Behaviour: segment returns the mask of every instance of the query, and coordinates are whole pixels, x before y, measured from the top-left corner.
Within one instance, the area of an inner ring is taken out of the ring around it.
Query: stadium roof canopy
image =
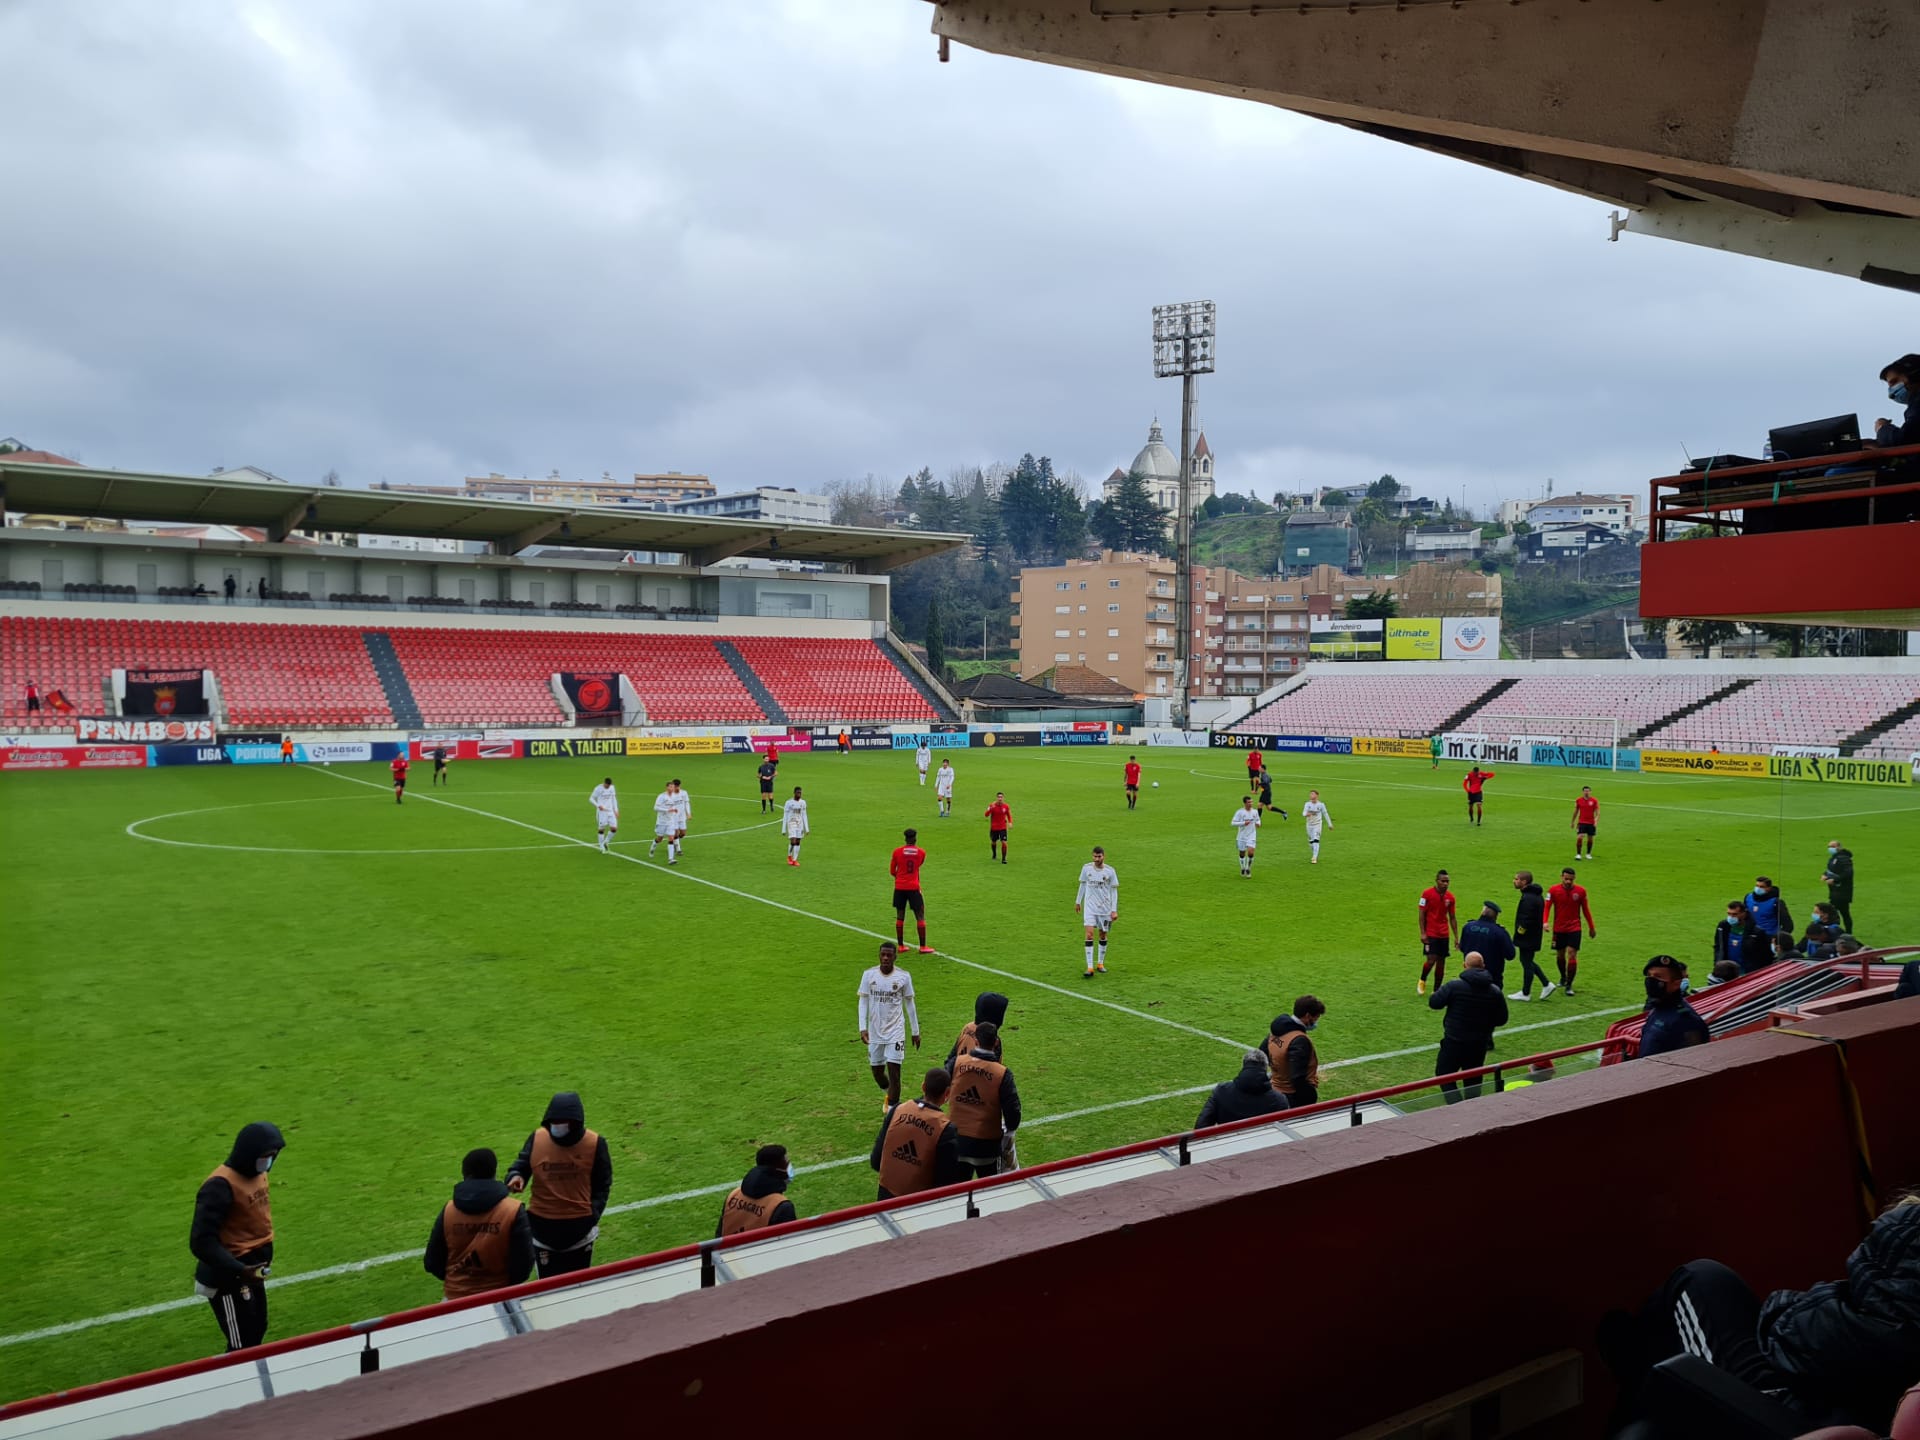
[[[0,510],[120,520],[259,527],[275,542],[297,531],[360,533],[489,543],[498,554],[513,554],[531,545],[679,553],[698,566],[736,556],[846,564],[866,573],[881,572],[971,543],[964,534],[820,526],[702,517],[613,506],[572,507],[413,494],[399,491],[281,485],[267,482],[120,471],[70,465],[15,463],[0,455]]]

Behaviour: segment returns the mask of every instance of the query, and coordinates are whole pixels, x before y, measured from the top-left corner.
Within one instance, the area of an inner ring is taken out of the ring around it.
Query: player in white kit
[[[1106,864],[1104,848],[1095,846],[1090,863],[1083,865],[1074,910],[1082,915],[1087,976],[1106,971],[1105,959],[1109,932],[1118,914],[1118,872]]]
[[[682,797],[678,790],[678,780],[673,780],[655,799],[655,836],[649,847],[648,856],[652,858],[662,840],[666,841],[669,864],[676,864],[678,857],[677,833],[680,826]]]
[[[611,836],[617,833],[619,811],[617,793],[610,775],[589,794],[595,812],[599,851],[608,853]]]
[[[669,790],[676,800],[675,818],[675,832],[673,836],[673,846],[676,858],[684,852],[687,831],[690,827],[691,809],[690,796],[679,779],[675,778],[669,785]]]
[[[923,740],[915,752],[915,761],[920,785],[925,786],[931,761],[931,749]]]
[[[1311,863],[1318,864],[1323,823],[1326,828],[1332,828],[1332,822],[1326,806],[1320,801],[1318,791],[1312,790],[1303,808],[1303,819],[1312,857]]]
[[[1242,805],[1234,814],[1230,823],[1237,830],[1237,849],[1242,877],[1250,877],[1261,821],[1261,812],[1255,807],[1253,796],[1243,796]]]
[[[866,970],[861,977],[858,993],[858,1027],[861,1041],[868,1046],[870,1069],[885,1098],[883,1110],[899,1103],[906,1039],[910,1032],[914,1048],[920,1048],[921,1038],[911,977],[896,965],[897,945],[884,941],[879,948],[877,965]]]
[[[799,865],[799,851],[801,843],[810,830],[806,803],[802,797],[802,787],[796,786],[790,799],[783,804],[782,827],[788,843],[787,865],[795,867]]]
[[[950,817],[955,774],[950,759],[943,758],[935,777],[935,784],[939,815],[943,818]]]

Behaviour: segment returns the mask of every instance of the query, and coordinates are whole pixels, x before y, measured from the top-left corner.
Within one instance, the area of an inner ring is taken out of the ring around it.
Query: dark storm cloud
[[[1883,406],[1873,372],[1913,343],[1910,303],[1854,282],[1633,237],[1607,245],[1604,207],[1258,107],[964,52],[937,66],[925,6],[905,0],[658,5],[30,3],[0,10],[0,51],[18,58],[0,95],[0,178],[12,203],[0,241],[0,431],[103,464],[196,471],[253,462],[297,479],[450,481],[467,472],[709,470],[723,485],[800,484],[1045,454],[1094,480],[1130,457],[1154,412],[1177,425],[1177,390],[1151,379],[1146,326],[1153,302],[1208,296],[1221,305],[1221,372],[1202,383],[1201,415],[1230,488],[1364,481],[1387,469],[1426,492],[1486,500],[1543,485],[1632,486],[1680,461],[1680,450],[1756,449],[1768,424]]]

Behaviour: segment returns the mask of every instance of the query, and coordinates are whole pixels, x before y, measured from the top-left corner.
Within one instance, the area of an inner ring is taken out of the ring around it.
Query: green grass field
[[[1452,869],[1464,921],[1524,866],[1551,877],[1571,858],[1570,799],[1589,780],[1603,801],[1598,860],[1582,867],[1600,929],[1585,951],[1578,998],[1517,1007],[1503,1056],[1587,1041],[1638,1002],[1640,961],[1664,949],[1700,964],[1724,902],[1765,871],[1804,918],[1833,833],[1858,856],[1857,926],[1868,941],[1912,940],[1920,928],[1908,857],[1920,852],[1920,798],[1910,792],[1495,767],[1484,829],[1467,827],[1457,766],[1358,758],[1280,758],[1275,800],[1293,810],[1316,784],[1334,817],[1320,866],[1309,867],[1298,820],[1269,822],[1254,878],[1239,878],[1228,820],[1243,790],[1239,753],[1145,749],[1149,789],[1136,813],[1123,810],[1119,750],[957,752],[958,817],[941,821],[907,754],[789,756],[781,781],[807,787],[815,829],[796,871],[756,800],[747,758],[611,761],[630,826],[614,859],[593,850],[587,793],[610,762],[462,763],[440,793],[416,765],[413,795],[396,808],[378,766],[222,768],[10,776],[0,781],[0,895],[7,945],[0,981],[0,1160],[19,1188],[0,1246],[10,1297],[0,1348],[0,1397],[18,1397],[212,1353],[218,1333],[200,1302],[37,1339],[17,1336],[192,1297],[186,1240],[194,1191],[244,1121],[273,1119],[290,1142],[273,1175],[277,1242],[271,1339],[429,1302],[439,1293],[414,1258],[469,1146],[515,1153],[556,1089],[579,1089],[615,1157],[614,1204],[596,1258],[610,1261],[711,1234],[720,1196],[669,1197],[736,1182],[760,1142],[785,1142],[804,1174],[792,1194],[804,1215],[873,1198],[865,1158],[880,1112],[855,1031],[854,984],[891,922],[886,856],[906,824],[922,830],[933,956],[910,956],[927,1046],[908,1069],[939,1062],[982,987],[1012,995],[1008,1056],[1028,1110],[1020,1154],[1030,1164],[1190,1127],[1202,1087],[1233,1076],[1241,1049],[1302,991],[1330,1006],[1317,1037],[1332,1095],[1428,1075],[1439,1020],[1415,994],[1414,902],[1438,865]],[[1084,982],[1072,898],[1079,865],[1100,842],[1123,878],[1109,975]],[[652,795],[676,772],[695,798],[690,853],[674,871],[644,861]],[[999,788],[1015,807],[1012,865],[990,864],[981,810]],[[289,1284],[294,1277],[403,1253],[407,1258]]]

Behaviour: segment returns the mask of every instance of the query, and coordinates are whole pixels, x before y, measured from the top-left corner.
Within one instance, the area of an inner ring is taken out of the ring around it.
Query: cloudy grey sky
[[[11,57],[0,99],[0,432],[102,465],[184,471],[256,463],[295,480],[450,482],[467,473],[707,471],[725,488],[947,469],[1043,452],[1092,480],[1131,458],[1155,412],[1177,424],[1177,384],[1151,378],[1148,311],[1155,302],[1210,297],[1220,305],[1220,374],[1202,382],[1201,417],[1230,490],[1363,481],[1389,470],[1423,492],[1472,498],[1640,484],[1692,451],[1757,450],[1769,424],[1886,408],[1877,368],[1917,344],[1913,299],[1843,279],[1638,237],[1607,244],[1606,207],[1257,106],[956,50],[941,67],[922,0],[573,0],[167,0],[11,0],[0,8],[0,53]]]

